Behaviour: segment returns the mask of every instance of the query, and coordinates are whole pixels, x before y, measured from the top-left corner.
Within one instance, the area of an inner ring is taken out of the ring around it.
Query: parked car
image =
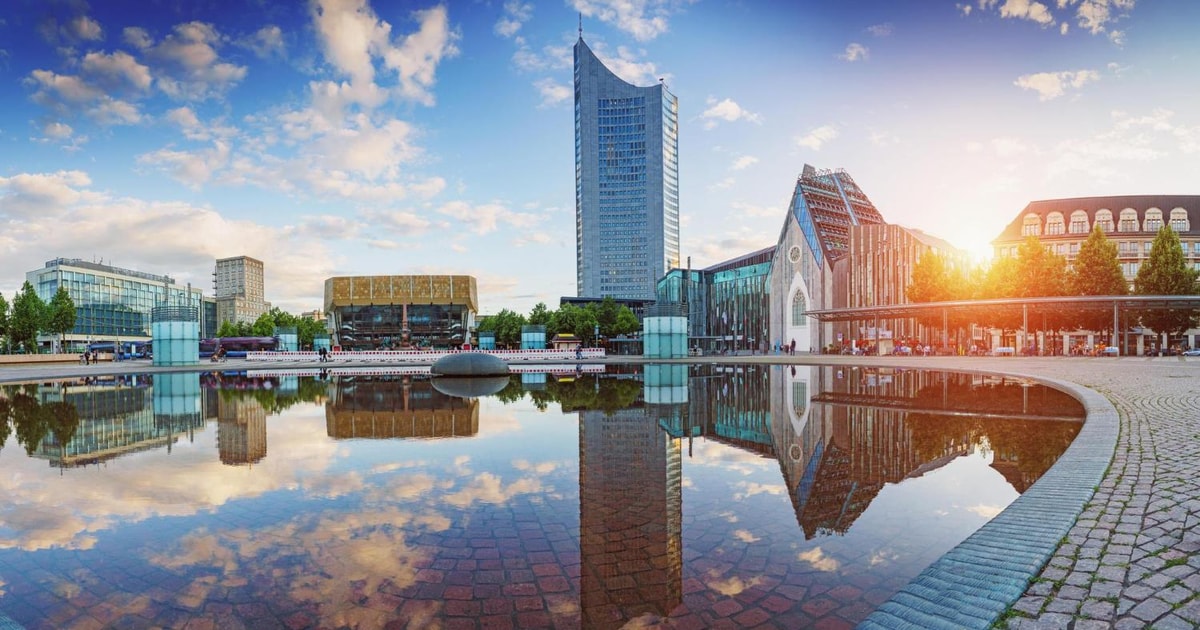
[[[1200,356],[1200,349],[1190,349],[1182,352],[1182,356]]]
[[[1119,356],[1119,348],[1115,346],[1108,346],[1103,348],[1100,352],[1101,356]]]

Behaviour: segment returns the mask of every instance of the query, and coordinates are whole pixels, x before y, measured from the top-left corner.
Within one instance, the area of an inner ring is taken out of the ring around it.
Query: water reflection
[[[1041,476],[1075,436],[1083,410],[1066,395],[1019,380],[912,370],[670,365],[598,375],[568,368],[549,375],[515,374],[493,398],[461,398],[443,393],[424,375],[175,374],[0,388],[0,492],[0,611],[31,627],[173,625],[196,617],[214,625],[379,626],[394,618],[437,628],[470,618],[521,627],[575,626],[610,628],[665,619],[689,626],[768,623],[780,627],[854,623]]]

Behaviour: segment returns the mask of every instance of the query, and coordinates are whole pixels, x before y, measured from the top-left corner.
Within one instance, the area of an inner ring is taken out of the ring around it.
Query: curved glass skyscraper
[[[641,88],[625,82],[607,69],[580,38],[574,47],[577,273],[577,289],[579,297],[653,299],[657,280],[669,269],[679,267],[678,99],[661,84]]]

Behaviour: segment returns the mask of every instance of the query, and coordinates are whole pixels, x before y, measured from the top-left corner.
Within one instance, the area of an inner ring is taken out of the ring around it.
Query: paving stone
[[[1141,602],[1130,611],[1131,615],[1146,622],[1152,622],[1172,610],[1172,606],[1163,600],[1156,598],[1150,598]]]

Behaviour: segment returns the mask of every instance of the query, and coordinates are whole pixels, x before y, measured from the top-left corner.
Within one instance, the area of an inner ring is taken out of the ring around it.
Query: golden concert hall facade
[[[376,276],[343,276],[326,279],[324,287],[324,307],[331,325],[334,345],[347,349],[453,348],[469,342],[478,307],[476,278],[464,275],[380,275]]]

